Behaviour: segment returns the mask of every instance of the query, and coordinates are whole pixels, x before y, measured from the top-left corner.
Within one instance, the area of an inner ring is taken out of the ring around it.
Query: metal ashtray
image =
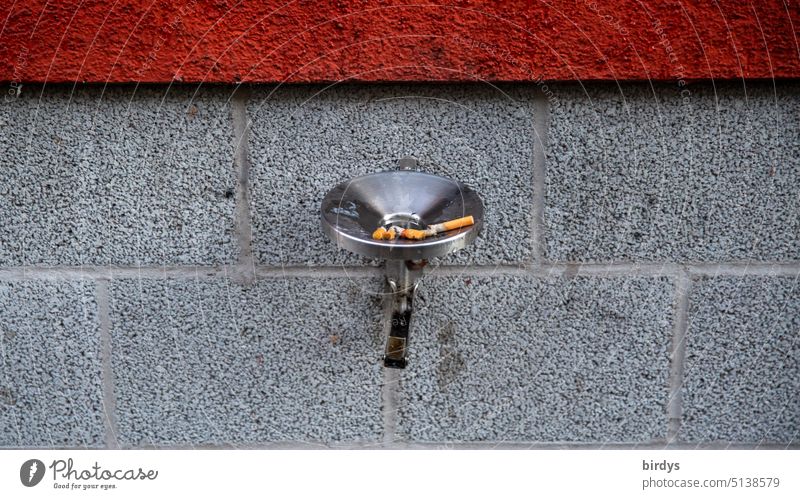
[[[360,176],[335,186],[324,197],[321,207],[321,220],[324,231],[339,247],[367,257],[387,260],[386,269],[387,282],[394,300],[392,326],[388,341],[384,360],[387,367],[404,367],[413,295],[428,259],[440,257],[467,246],[477,237],[483,225],[484,215],[483,203],[477,193],[463,183],[436,175],[416,171],[417,162],[412,158],[405,158],[398,164],[398,169]],[[434,225],[472,215],[472,225],[436,234],[421,240],[398,239],[390,240],[373,239],[373,233],[378,228],[396,227],[424,230]]]

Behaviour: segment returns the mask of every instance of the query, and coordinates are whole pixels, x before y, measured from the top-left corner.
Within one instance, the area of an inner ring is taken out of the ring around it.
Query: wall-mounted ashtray
[[[484,215],[483,203],[477,193],[461,182],[415,170],[417,163],[412,157],[400,161],[398,169],[361,176],[335,186],[324,197],[321,208],[322,225],[325,232],[339,247],[367,257],[386,259],[386,275],[393,302],[392,329],[389,335],[384,362],[387,367],[405,367],[413,294],[428,258],[440,257],[467,246],[477,237],[483,225]],[[399,236],[392,239],[376,239],[377,229],[395,230],[397,234],[426,231],[424,239],[410,239]],[[457,222],[454,230],[445,230],[444,223],[467,220],[470,222]]]

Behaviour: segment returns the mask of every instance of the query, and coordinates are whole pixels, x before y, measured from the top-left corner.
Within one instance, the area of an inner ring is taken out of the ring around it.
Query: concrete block
[[[321,265],[365,263],[362,259],[337,248],[320,232],[319,209],[323,196],[332,186],[358,175],[396,168],[397,160],[407,155],[418,158],[422,170],[460,180],[477,190],[486,204],[486,225],[482,235],[471,247],[448,257],[447,262],[484,264],[520,262],[531,258],[533,131],[532,88],[476,86],[358,86],[342,85],[327,88],[317,87],[282,88],[273,93],[265,91],[253,95],[248,109],[253,122],[250,143],[252,159],[252,214],[254,230],[254,253],[260,262],[272,265]]]
[[[278,278],[257,281],[252,288],[243,288],[225,280],[114,280],[111,284],[111,309],[113,358],[120,437],[123,446],[226,444],[255,444],[265,442],[306,442],[329,443],[379,440],[382,430],[380,309],[378,292],[383,288],[379,279],[349,280],[345,278]]]
[[[237,253],[232,236],[234,205],[233,137],[227,90],[202,90],[196,93],[194,88],[81,87],[73,92],[71,87],[49,86],[41,93],[37,90],[25,91],[19,98],[0,106],[0,171],[0,241],[0,265],[215,264],[233,261]]]
[[[800,183],[800,93],[796,84],[747,84],[746,93],[741,84],[694,85],[687,87],[638,85],[575,87],[556,87],[556,102],[551,111],[548,145],[545,211],[547,259],[562,261],[771,261],[800,259],[800,203],[797,196]]]
[[[551,280],[517,276],[491,277],[447,277],[426,279],[420,288],[412,320],[409,367],[403,374],[398,427],[399,438],[414,441],[448,442],[453,441],[642,442],[665,438],[667,426],[668,373],[674,284],[666,278],[606,278],[584,277]]]
[[[86,281],[0,281],[0,406],[0,447],[102,447],[104,435],[99,330],[93,283]]]
[[[680,435],[683,440],[694,442],[724,441],[754,443],[796,443],[800,432],[800,308],[800,284],[797,277],[720,277],[701,279],[694,283],[691,296],[683,391],[683,419]]]

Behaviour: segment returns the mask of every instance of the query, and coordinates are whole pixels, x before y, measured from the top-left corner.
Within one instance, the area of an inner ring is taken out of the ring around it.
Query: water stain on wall
[[[440,391],[444,391],[458,376],[465,367],[465,363],[459,351],[455,340],[456,334],[455,323],[449,322],[437,331],[437,337],[439,345],[439,358],[436,365],[437,383]]]

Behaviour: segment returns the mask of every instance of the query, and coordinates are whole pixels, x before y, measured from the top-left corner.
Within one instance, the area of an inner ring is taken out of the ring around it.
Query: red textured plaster
[[[444,81],[611,80],[741,78],[788,78],[800,76],[800,49],[794,26],[800,26],[800,3],[778,0],[698,2],[685,0],[568,0],[487,2],[469,1],[342,1],[338,2],[199,0],[194,2],[81,0],[28,0],[0,6],[0,80],[44,82],[84,81],[89,82],[193,82]]]

